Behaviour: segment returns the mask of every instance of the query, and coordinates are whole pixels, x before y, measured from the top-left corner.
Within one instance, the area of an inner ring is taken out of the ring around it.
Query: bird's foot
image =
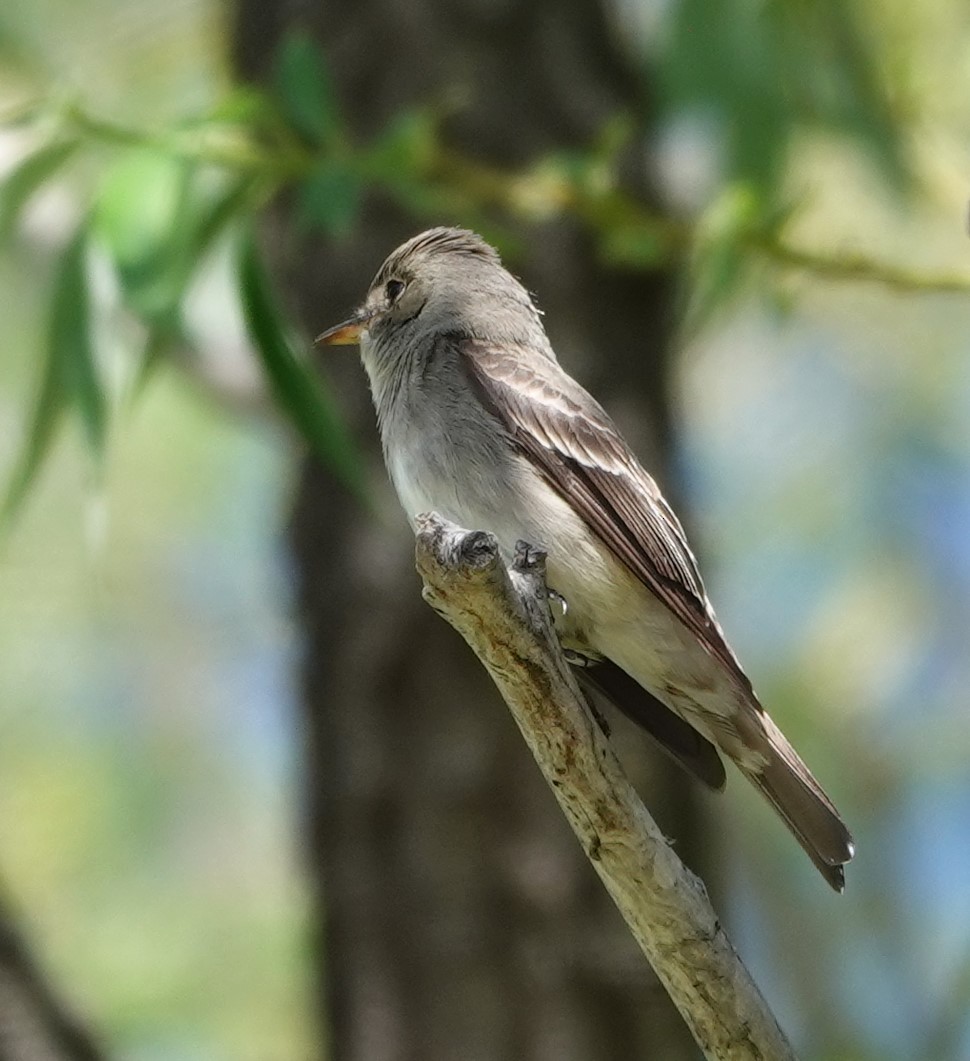
[[[561,611],[561,619],[566,617],[568,610],[568,604],[565,598],[555,590],[547,587],[547,599],[552,603],[556,604]]]

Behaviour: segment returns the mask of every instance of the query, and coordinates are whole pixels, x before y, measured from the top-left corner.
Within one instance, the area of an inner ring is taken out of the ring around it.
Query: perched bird
[[[642,726],[679,761],[712,788],[722,788],[726,777],[718,752],[724,753],[772,804],[832,888],[844,889],[844,864],[853,857],[853,839],[835,807],[758,700],[717,621],[680,522],[601,406],[558,365],[533,298],[502,264],[497,252],[476,234],[457,228],[435,228],[418,235],[394,251],[380,268],[362,305],[348,320],[318,336],[317,344],[358,344],[374,400],[387,468],[408,519],[430,510],[464,527],[492,532],[508,556],[522,539],[547,551],[547,584],[565,603],[557,627],[564,650],[586,665],[580,673]]]

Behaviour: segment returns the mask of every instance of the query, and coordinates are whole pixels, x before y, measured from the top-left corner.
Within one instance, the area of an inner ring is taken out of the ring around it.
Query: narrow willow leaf
[[[247,176],[229,182],[223,190],[210,198],[200,212],[192,229],[189,244],[190,271],[194,271],[219,237],[225,232],[230,223],[245,212],[250,203],[254,185],[252,179]]]
[[[434,116],[422,110],[407,110],[393,117],[365,154],[363,163],[368,175],[375,179],[391,182],[410,179],[417,180],[422,176],[435,150],[437,138],[437,126]]]
[[[190,197],[193,167],[184,161],[154,149],[144,149],[128,153],[115,164],[102,182],[94,219],[95,233],[113,264],[126,305],[145,320],[156,320],[170,315],[181,293],[179,252],[185,237],[187,221],[191,218]]]
[[[0,185],[0,240],[8,239],[22,211],[29,200],[41,187],[68,160],[78,147],[78,141],[73,139],[55,141],[45,145],[25,158],[9,172]]]
[[[143,393],[144,385],[164,356],[175,348],[190,343],[184,328],[183,303],[195,276],[208,257],[214,245],[230,224],[244,212],[250,201],[253,183],[248,176],[230,182],[200,205],[191,202],[191,217],[173,237],[178,242],[165,259],[170,273],[168,284],[169,298],[160,311],[142,318],[150,331],[140,356],[133,398]]]
[[[794,27],[787,54],[793,59],[803,53],[802,43],[806,39],[817,41],[817,48],[824,51],[828,60],[828,77],[816,78],[813,105],[821,118],[867,147],[886,180],[901,192],[911,191],[912,172],[902,142],[902,121],[894,112],[885,77],[879,71],[880,64],[871,35],[864,30],[859,5],[839,0],[818,0],[811,4],[792,5],[789,15]],[[788,67],[807,80],[812,72],[808,69],[798,70],[791,61]]]
[[[116,261],[135,266],[147,257],[154,255],[159,244],[165,241],[173,226],[181,223],[187,185],[191,181],[192,166],[183,160],[156,148],[141,148],[125,153],[112,165],[101,181],[95,216],[96,230]]]
[[[175,352],[190,344],[185,332],[184,325],[180,312],[172,316],[161,320],[149,322],[147,336],[137,357],[137,367],[133,383],[128,394],[129,401],[133,404],[143,396],[149,380],[153,378],[156,370],[167,359],[174,360],[177,356]]]
[[[693,282],[690,290],[684,325],[687,334],[696,334],[712,321],[720,311],[727,308],[749,277],[750,261],[739,244],[726,240],[709,244],[695,260],[693,268]]]
[[[685,325],[688,332],[695,333],[710,322],[717,313],[728,306],[750,278],[751,261],[745,241],[754,230],[761,230],[765,204],[752,185],[737,184],[728,188],[707,211],[699,227],[691,262],[691,285]]]
[[[275,116],[276,109],[267,94],[254,86],[234,86],[213,108],[206,116],[206,123],[238,125],[249,127],[259,127],[264,125]]]
[[[338,237],[345,235],[351,230],[358,214],[361,197],[360,178],[346,166],[335,160],[324,159],[300,188],[300,222],[306,228],[319,228],[330,235]]]
[[[194,275],[227,225],[247,207],[254,184],[249,174],[233,179],[218,178],[194,165],[156,150],[132,152],[113,168],[101,188],[95,218],[95,231],[114,268],[125,304],[150,327],[162,327],[179,315],[179,306]]]
[[[30,419],[30,425],[0,510],[0,530],[7,530],[12,519],[16,515],[33,485],[50,449],[67,407],[63,368],[58,350],[51,348],[47,352],[40,389]]]
[[[305,33],[297,31],[288,34],[282,41],[277,56],[274,73],[274,86],[285,116],[299,133],[311,143],[331,146],[340,138],[341,124],[335,90],[322,54],[315,42]]]
[[[195,276],[228,226],[244,212],[250,201],[253,183],[249,176],[232,180],[215,190],[201,188],[200,173],[189,174],[182,190],[177,218],[143,264],[146,290],[152,297],[136,307],[148,326],[165,330],[179,329],[183,301]]]
[[[66,394],[69,402],[77,408],[89,446],[98,462],[103,456],[107,427],[107,398],[99,378],[90,325],[90,309],[91,301],[86,262],[88,235],[86,225],[82,227],[63,254],[55,286],[48,342],[49,359],[57,358],[62,366]]]
[[[325,464],[363,503],[369,503],[364,490],[360,466],[355,448],[330,398],[313,372],[297,358],[286,335],[251,233],[246,233],[242,241],[239,262],[240,295],[247,331],[259,356],[278,405]]]
[[[87,228],[83,225],[62,255],[55,284],[42,381],[30,420],[30,426],[0,511],[0,524],[6,526],[16,514],[36,480],[66,412],[73,406],[80,414],[89,446],[98,460],[103,456],[107,417],[107,403],[98,378],[90,330],[90,294],[86,269]]]

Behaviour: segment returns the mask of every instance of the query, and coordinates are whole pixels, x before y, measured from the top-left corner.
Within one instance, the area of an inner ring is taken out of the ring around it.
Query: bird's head
[[[496,250],[474,233],[465,229],[439,227],[419,234],[396,249],[381,266],[362,304],[349,319],[317,336],[316,345],[360,345],[363,362],[369,370],[427,345],[441,334],[504,343],[527,343],[545,350],[548,346],[538,310],[522,284],[505,269]]]

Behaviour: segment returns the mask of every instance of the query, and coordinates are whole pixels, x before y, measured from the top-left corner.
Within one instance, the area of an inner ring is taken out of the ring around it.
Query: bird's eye
[[[406,285],[404,282],[398,279],[391,279],[386,283],[385,290],[386,296],[389,302],[393,302],[397,300],[403,292]]]

